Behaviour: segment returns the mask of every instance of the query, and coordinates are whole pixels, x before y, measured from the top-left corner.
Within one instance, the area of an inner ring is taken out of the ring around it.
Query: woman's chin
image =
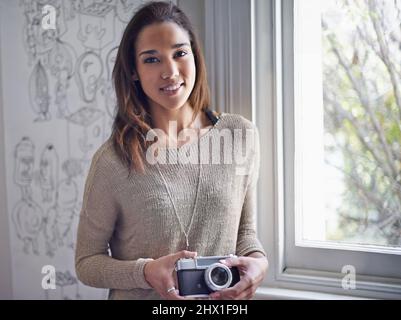
[[[158,103],[156,103],[156,105],[160,110],[160,108],[164,110],[171,111],[176,111],[184,107],[185,103],[185,101],[183,102],[171,104],[170,104],[162,103],[164,104]]]

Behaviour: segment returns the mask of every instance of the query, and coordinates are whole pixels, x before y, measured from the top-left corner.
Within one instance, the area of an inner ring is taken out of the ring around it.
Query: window
[[[401,69],[399,63],[401,56],[401,36],[399,28],[401,1],[369,0],[287,0],[266,2],[255,0],[255,73],[256,117],[261,136],[265,137],[258,204],[260,215],[261,234],[273,261],[268,285],[376,297],[392,297],[401,295],[401,120]],[[356,271],[356,289],[350,292],[342,288],[343,270],[350,265]],[[272,100],[264,97],[270,91],[265,89],[267,83],[273,95]],[[266,16],[274,23],[265,23]],[[265,217],[273,212],[273,218]]]
[[[295,174],[299,181],[298,215],[296,219],[298,243],[320,241],[336,244],[360,244],[360,250],[380,249],[396,254],[401,252],[401,128],[400,124],[401,106],[401,92],[398,88],[401,76],[399,64],[401,57],[401,33],[399,27],[401,1],[363,1],[325,0],[321,1],[295,1],[295,28],[294,41],[296,85],[295,90],[296,129],[295,133],[296,155],[295,163],[300,164]]]

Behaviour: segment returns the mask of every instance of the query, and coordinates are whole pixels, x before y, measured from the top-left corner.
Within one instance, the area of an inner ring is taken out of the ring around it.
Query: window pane
[[[297,224],[299,228],[297,236],[299,240],[315,240],[380,246],[401,247],[401,26],[401,0],[337,0],[297,1],[295,6],[295,80],[296,120],[296,176],[299,181],[296,200],[299,212]]]

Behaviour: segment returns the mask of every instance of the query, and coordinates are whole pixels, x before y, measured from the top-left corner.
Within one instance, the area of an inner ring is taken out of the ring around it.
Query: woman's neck
[[[183,129],[187,129],[189,128],[197,130],[204,128],[210,125],[207,116],[201,111],[193,121],[194,110],[188,103],[182,107],[178,109],[172,110],[168,110],[164,108],[151,108],[152,123],[155,128],[163,130],[166,134],[170,135],[176,132],[169,132],[176,127],[177,133],[181,132]],[[174,122],[173,127],[169,122]]]
[[[160,129],[166,134],[168,143],[176,143],[180,145],[189,141],[177,141],[177,138],[183,129],[192,129],[196,130],[196,133],[199,134],[200,130],[210,126],[210,122],[204,112],[200,112],[194,120],[193,119],[194,112],[192,108],[188,103],[182,107],[178,109],[172,110],[168,110],[164,108],[151,108],[151,112],[152,122],[154,129]]]

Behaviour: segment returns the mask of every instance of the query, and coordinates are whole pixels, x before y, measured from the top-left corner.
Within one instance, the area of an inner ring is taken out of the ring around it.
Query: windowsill
[[[323,293],[317,292],[296,290],[279,288],[270,288],[262,287],[257,290],[256,294],[255,299],[262,300],[369,300],[368,298],[364,298],[344,295],[340,295]]]

